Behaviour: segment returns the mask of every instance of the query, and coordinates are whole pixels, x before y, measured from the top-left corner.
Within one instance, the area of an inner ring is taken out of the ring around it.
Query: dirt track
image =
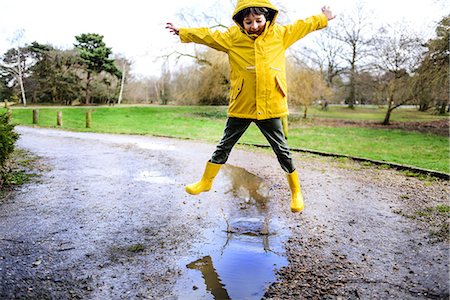
[[[21,137],[17,145],[38,155],[45,170],[38,181],[25,186],[0,204],[0,298],[109,299],[212,299],[220,293],[234,299],[245,298],[289,299],[342,297],[346,298],[447,299],[449,295],[448,276],[448,213],[441,213],[436,208],[443,204],[448,205],[449,182],[411,178],[391,170],[382,170],[346,161],[295,154],[306,201],[306,209],[301,215],[289,213],[289,193],[286,180],[272,153],[264,150],[235,149],[229,161],[230,166],[221,171],[212,190],[196,197],[184,193],[184,184],[197,180],[215,145],[170,139],[79,133],[17,127]],[[271,259],[277,271],[272,284],[253,276],[245,273],[254,267],[244,268],[243,262],[258,260],[258,266]],[[245,255],[236,266],[224,258],[231,253]],[[245,294],[246,279],[258,292]],[[244,244],[246,251],[235,252]],[[208,279],[204,283],[199,271]],[[233,277],[239,279],[237,284],[232,282]]]

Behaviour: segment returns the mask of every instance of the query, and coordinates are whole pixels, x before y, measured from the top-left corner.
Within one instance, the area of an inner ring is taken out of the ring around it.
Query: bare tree
[[[418,66],[424,51],[423,44],[416,34],[412,33],[402,24],[385,27],[374,43],[377,58],[376,66],[379,71],[383,93],[387,102],[387,109],[383,125],[389,125],[392,111],[402,105],[409,103],[414,99],[414,95],[412,87],[412,75]]]
[[[12,73],[17,80],[21,91],[21,97],[23,105],[26,106],[27,104],[26,96],[23,82],[24,76],[24,65],[26,62],[21,52],[22,50],[20,45],[24,34],[24,29],[16,31],[16,32],[10,42],[16,46],[14,55],[15,59],[11,57],[4,59],[0,66],[2,68]]]
[[[226,54],[208,48],[204,46],[192,44],[193,45],[184,45],[185,50],[176,50],[161,57],[162,59],[175,61],[176,65],[183,59],[187,58],[187,62],[191,61],[195,65],[189,65],[178,69],[172,76],[177,79],[170,82],[174,92],[173,96],[180,102],[185,103],[198,103],[208,105],[222,105],[228,103],[229,85],[229,69]],[[190,10],[182,9],[178,16],[182,23],[192,26],[208,27],[214,30],[225,30],[232,24],[231,15],[236,2],[235,0],[231,0],[227,2],[219,1],[215,1],[207,13],[198,13],[194,10]],[[187,100],[181,97],[189,98]]]
[[[300,106],[301,104],[305,108],[303,117],[306,118],[307,116],[308,107],[316,100],[322,100],[329,98],[332,92],[325,81],[320,71],[305,67],[305,65],[300,63],[301,64],[295,62],[296,59],[291,57],[287,66],[287,75],[289,91],[289,103],[295,106]]]
[[[119,93],[117,103],[118,104],[120,105],[123,99],[123,97],[125,86],[127,80],[130,76],[129,72],[132,64],[131,61],[124,57],[124,56],[119,55],[115,57],[115,64],[121,69],[121,73]]]
[[[372,42],[372,37],[375,36],[372,25],[370,21],[371,19],[368,12],[364,8],[362,3],[358,3],[358,5],[354,10],[340,16],[339,20],[336,27],[330,28],[330,35],[342,43],[342,46],[335,49],[339,55],[341,60],[346,63],[345,72],[348,82],[348,93],[346,100],[350,108],[353,108],[357,101],[357,77],[359,72],[364,71],[364,61],[370,56],[370,45]]]
[[[304,47],[300,50],[292,50],[295,59],[298,64],[304,64],[315,69],[319,69],[326,81],[328,87],[332,87],[335,80],[344,70],[343,62],[340,56],[343,50],[343,44],[335,39],[333,35],[333,31],[325,30],[323,35],[314,39],[314,45],[311,47]]]
[[[163,65],[161,71],[161,76],[159,82],[158,89],[159,99],[161,104],[164,105],[168,104],[169,99],[171,95],[170,94],[170,83],[171,75],[170,71],[169,62],[170,61],[166,60]]]
[[[229,67],[226,54],[210,49],[203,52],[199,52],[194,55],[181,54],[181,57],[192,57],[197,63],[196,65],[179,68],[173,75],[174,80],[170,82],[174,92],[173,96],[178,102],[188,104],[197,103],[205,105],[223,105],[228,103],[229,97]]]

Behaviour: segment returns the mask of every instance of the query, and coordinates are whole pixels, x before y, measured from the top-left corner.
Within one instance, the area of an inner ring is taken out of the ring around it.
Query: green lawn
[[[226,107],[174,106],[142,106],[140,107],[113,107],[77,108],[51,108],[45,107],[39,108],[40,116],[39,126],[46,127],[56,127],[56,111],[63,110],[63,128],[68,130],[136,134],[142,134],[166,136],[216,142],[221,138],[226,118]],[[291,126],[289,137],[289,145],[294,148],[302,148],[355,156],[404,164],[449,173],[449,138],[435,135],[397,130],[349,127],[309,126]],[[332,107],[329,111],[323,113],[320,117],[360,120],[380,120],[379,116],[383,111],[377,108],[352,110]],[[402,109],[395,113],[397,120],[415,121],[420,120],[432,120],[441,118],[428,113],[420,113],[414,110]],[[22,125],[32,125],[32,113],[30,108],[13,108],[13,122]],[[253,123],[240,142],[264,144],[268,144]],[[85,114],[86,110],[92,110],[92,128],[85,129]],[[309,111],[319,114],[323,112],[317,109]]]
[[[318,117],[323,118],[347,120],[375,121],[382,122],[385,116],[386,108],[381,108],[377,106],[357,106],[353,109],[350,109],[346,106],[331,106],[326,110],[321,110],[318,106],[313,106],[308,109],[307,117],[310,118]],[[447,117],[434,114],[431,110],[428,112],[419,112],[414,108],[398,108],[392,113],[391,120],[393,122],[423,121],[432,121],[439,120]],[[302,116],[303,116],[303,112],[299,112]]]

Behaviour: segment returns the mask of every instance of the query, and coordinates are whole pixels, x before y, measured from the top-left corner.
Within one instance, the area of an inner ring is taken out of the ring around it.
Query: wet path
[[[0,265],[2,269],[0,295],[4,297],[41,297],[48,295],[57,298],[84,298],[101,299],[170,297],[176,299],[222,299],[233,298],[260,299],[269,283],[275,280],[275,269],[287,264],[281,244],[288,234],[282,221],[271,217],[269,190],[260,179],[242,169],[230,166],[225,168],[214,191],[197,197],[188,196],[184,191],[184,183],[197,179],[203,168],[203,156],[211,154],[212,146],[205,145],[193,148],[181,148],[175,140],[139,137],[65,132],[21,127],[18,146],[28,150],[41,157],[47,169],[37,184],[28,185],[13,198],[0,206]]]
[[[449,242],[435,239],[432,234],[448,232],[449,182],[427,181],[407,177],[398,172],[336,160],[295,156],[306,201],[306,209],[301,215],[289,213],[289,192],[286,180],[273,154],[255,149],[250,151],[234,149],[228,165],[221,170],[211,191],[197,196],[186,195],[184,185],[198,179],[214,148],[211,144],[152,137],[63,132],[55,130],[18,127],[21,136],[18,145],[42,157],[45,171],[38,182],[26,186],[0,205],[0,298],[115,299],[260,299],[263,294],[265,299],[341,298],[346,299],[448,299]],[[275,277],[275,270],[279,269],[276,282],[263,292]]]

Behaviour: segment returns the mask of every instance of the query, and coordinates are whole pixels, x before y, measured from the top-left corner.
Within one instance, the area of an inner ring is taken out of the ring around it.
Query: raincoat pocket
[[[232,98],[234,100],[238,97],[242,90],[243,86],[244,78],[242,77],[236,81],[236,85],[233,87]]]
[[[275,79],[278,89],[284,98],[285,97],[287,96],[287,86],[286,81],[282,79],[277,75],[276,74]]]

